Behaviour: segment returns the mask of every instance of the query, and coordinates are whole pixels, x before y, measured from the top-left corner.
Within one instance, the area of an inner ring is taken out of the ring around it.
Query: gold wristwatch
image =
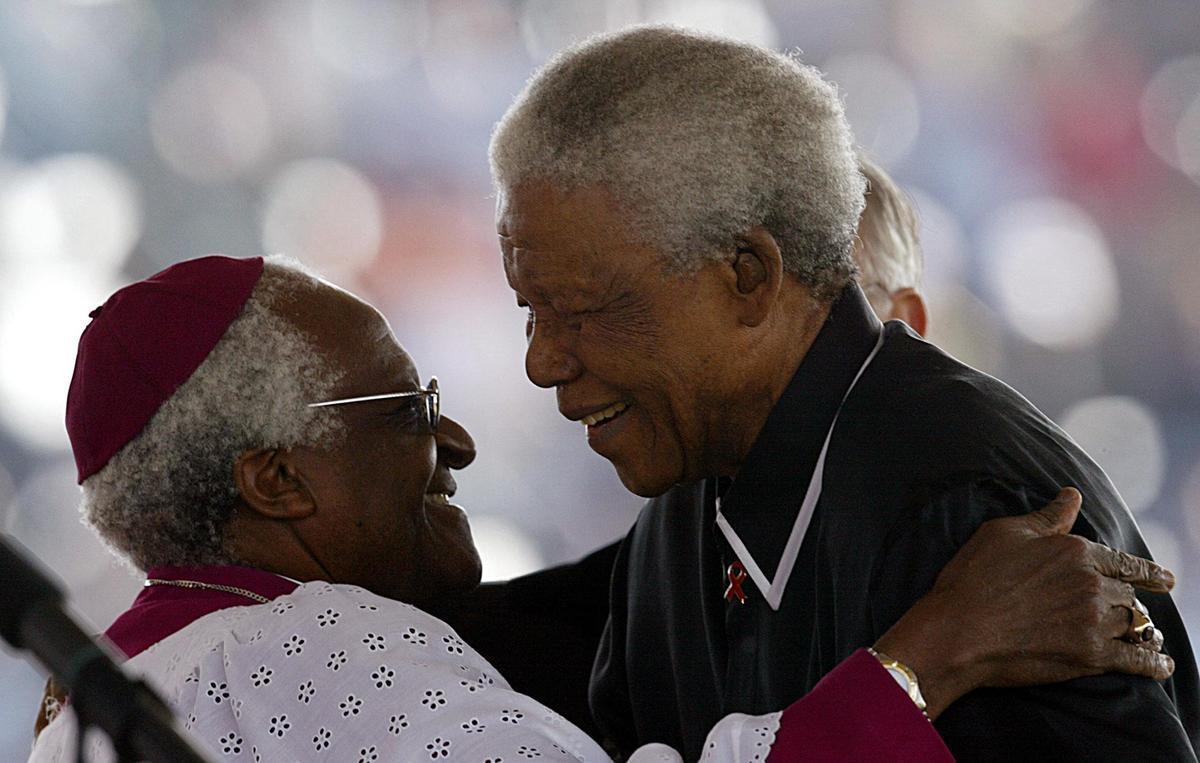
[[[876,658],[884,669],[893,677],[920,711],[929,719],[926,710],[926,702],[921,692],[916,675],[907,665],[895,659],[872,648],[868,648],[869,653]]]

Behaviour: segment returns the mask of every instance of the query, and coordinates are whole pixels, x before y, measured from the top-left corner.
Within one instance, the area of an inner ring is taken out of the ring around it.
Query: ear
[[[921,336],[925,336],[927,324],[927,309],[923,297],[917,290],[910,287],[906,287],[891,294],[892,308],[886,319],[897,319],[902,320]]]
[[[291,451],[285,450],[253,449],[242,453],[234,464],[234,480],[242,501],[249,510],[266,519],[296,520],[312,515],[316,510],[316,501]]]
[[[781,252],[773,236],[763,226],[755,226],[740,238],[733,254],[726,261],[724,276],[730,293],[736,303],[739,320],[743,325],[751,327],[758,326],[767,318],[778,299],[783,279],[783,266]]]

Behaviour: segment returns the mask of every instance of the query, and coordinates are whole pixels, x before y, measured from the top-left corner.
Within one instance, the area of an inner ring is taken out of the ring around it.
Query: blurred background
[[[78,610],[100,631],[131,600],[139,583],[77,520],[78,491],[61,418],[76,342],[91,310],[119,285],[201,253],[289,252],[380,306],[423,373],[440,375],[445,409],[473,431],[481,455],[458,481],[484,558],[485,579],[503,578],[580,555],[623,534],[642,502],[624,491],[606,463],[587,449],[581,429],[557,416],[552,396],[523,378],[523,315],[504,283],[494,233],[486,150],[490,130],[531,72],[557,49],[588,34],[645,21],[668,21],[800,52],[838,83],[859,142],[911,192],[922,216],[933,339],[960,358],[1008,381],[1059,422],[1104,466],[1126,498],[1156,556],[1180,574],[1177,600],[1195,629],[1200,627],[1200,129],[1200,2],[1185,0],[1127,3],[1099,0],[321,0],[263,2],[17,1],[0,4],[0,527],[21,539],[66,581]],[[0,660],[0,760],[24,759],[42,680],[35,670],[6,652]]]

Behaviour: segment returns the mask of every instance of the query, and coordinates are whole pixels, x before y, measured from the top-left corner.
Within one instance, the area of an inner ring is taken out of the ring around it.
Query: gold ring
[[[1133,636],[1130,640],[1136,643],[1150,641],[1154,636],[1155,632],[1155,628],[1149,616],[1135,606],[1130,608],[1131,614],[1130,632]]]

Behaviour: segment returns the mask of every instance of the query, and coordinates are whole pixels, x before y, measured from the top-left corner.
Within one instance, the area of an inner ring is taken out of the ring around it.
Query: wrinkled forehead
[[[622,273],[611,260],[588,255],[587,251],[576,252],[569,249],[508,246],[502,245],[506,278],[510,287],[528,299],[550,300],[569,297],[578,294],[587,294],[602,286],[622,277]]]
[[[633,236],[620,209],[606,192],[595,189],[580,189],[565,193],[549,186],[525,185],[500,194],[497,206],[497,231],[506,274],[511,287],[521,292],[552,288],[558,292],[587,291],[608,286],[615,279],[620,279],[643,260],[652,256],[648,250],[633,243]]]

